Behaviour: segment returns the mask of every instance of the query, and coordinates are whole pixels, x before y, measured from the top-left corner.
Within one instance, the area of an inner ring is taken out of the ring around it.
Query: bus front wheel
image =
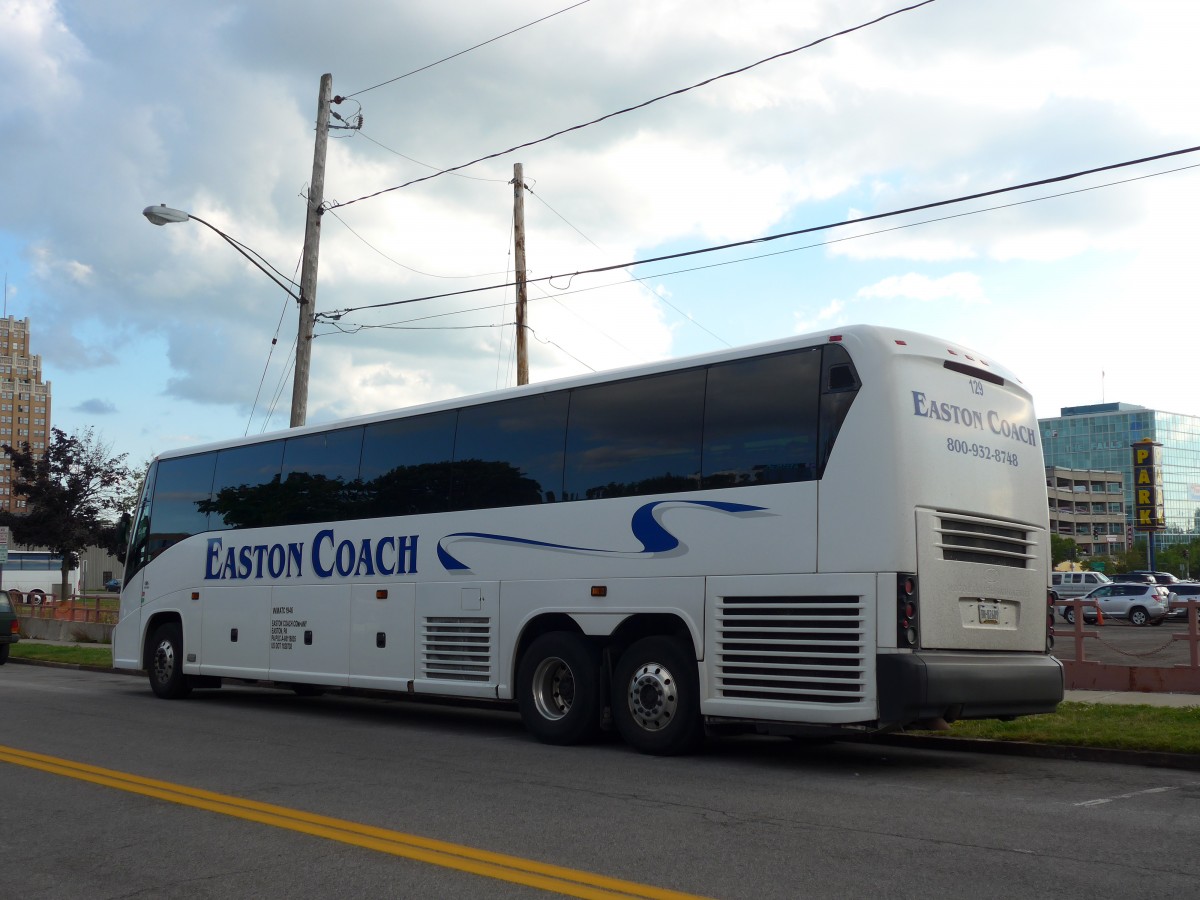
[[[155,631],[151,643],[148,669],[150,685],[157,696],[166,699],[176,699],[185,697],[191,692],[191,686],[182,668],[183,662],[183,645],[181,625],[171,622],[159,626]]]
[[[625,741],[636,751],[658,755],[675,755],[695,749],[703,738],[703,724],[700,714],[697,664],[681,641],[668,637],[655,636],[638,640],[621,656],[615,668],[612,689],[612,709],[614,722]]]
[[[600,734],[604,704],[600,653],[581,636],[568,632],[552,632],[537,637],[523,655],[517,673],[518,701],[523,724],[539,740],[548,744],[569,745],[593,740]]]

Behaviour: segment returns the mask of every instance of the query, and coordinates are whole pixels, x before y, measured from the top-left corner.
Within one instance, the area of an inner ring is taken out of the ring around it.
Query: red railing
[[[1074,611],[1074,623],[1065,631],[1055,630],[1055,638],[1073,641],[1073,659],[1063,661],[1067,689],[1121,691],[1200,693],[1200,598],[1177,599],[1169,603],[1170,609],[1187,609],[1187,628],[1184,633],[1171,635],[1167,641],[1153,652],[1160,653],[1176,641],[1188,641],[1189,662],[1185,664],[1163,665],[1128,665],[1090,660],[1086,658],[1085,639],[1104,640],[1099,632],[1086,628],[1084,608],[1098,608],[1095,600],[1076,598],[1050,600],[1051,613],[1055,615],[1057,607],[1071,607]],[[1150,652],[1130,655],[1140,659],[1149,656]],[[1098,611],[1099,625],[1103,625],[1103,611]]]

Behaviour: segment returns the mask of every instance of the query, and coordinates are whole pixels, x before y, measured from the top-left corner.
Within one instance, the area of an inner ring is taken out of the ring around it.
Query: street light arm
[[[204,225],[217,234],[235,249],[300,304],[304,303],[300,295],[292,290],[256,259],[237,241],[200,217],[189,213],[188,218]]]
[[[168,207],[164,205],[150,206],[144,209],[143,214],[152,224],[159,225],[182,222],[189,220],[197,221],[214,232],[229,244],[299,303],[303,305],[302,297],[292,290],[265,266],[259,260],[254,258],[257,254],[210,223],[188,212]]]

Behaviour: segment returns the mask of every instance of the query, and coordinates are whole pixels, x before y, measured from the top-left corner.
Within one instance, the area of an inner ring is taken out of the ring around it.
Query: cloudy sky
[[[54,400],[53,423],[68,432],[89,425],[137,464],[163,449],[288,427],[296,304],[215,234],[196,222],[154,227],[140,213],[150,203],[185,209],[224,231],[298,282],[320,75],[332,73],[337,114],[364,127],[334,132],[328,149],[317,310],[353,310],[316,328],[307,421],[313,423],[515,384],[511,287],[402,304],[398,302],[512,281],[513,163],[524,165],[528,265],[530,285],[530,376],[536,381],[865,321],[931,332],[1000,360],[1021,375],[1044,417],[1064,406],[1118,400],[1197,416],[1200,402],[1190,356],[1198,336],[1196,240],[1200,152],[920,214],[594,275],[568,273],[828,224],[1197,146],[1195,47],[1200,37],[1200,9],[1191,0],[941,0],[593,126],[372,198],[357,199],[561,131],[870,21],[905,4],[870,0],[591,0],[471,0],[208,2],[0,0],[0,262],[7,276],[6,314],[29,319]],[[547,16],[546,20],[442,61]]]

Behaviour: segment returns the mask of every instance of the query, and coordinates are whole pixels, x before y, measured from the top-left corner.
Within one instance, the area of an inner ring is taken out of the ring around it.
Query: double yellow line
[[[639,898],[643,900],[696,900],[695,895],[686,894],[440,841],[142,777],[0,745],[0,761],[153,798],[310,835],[485,877],[524,885],[572,897],[605,900],[613,898]]]

